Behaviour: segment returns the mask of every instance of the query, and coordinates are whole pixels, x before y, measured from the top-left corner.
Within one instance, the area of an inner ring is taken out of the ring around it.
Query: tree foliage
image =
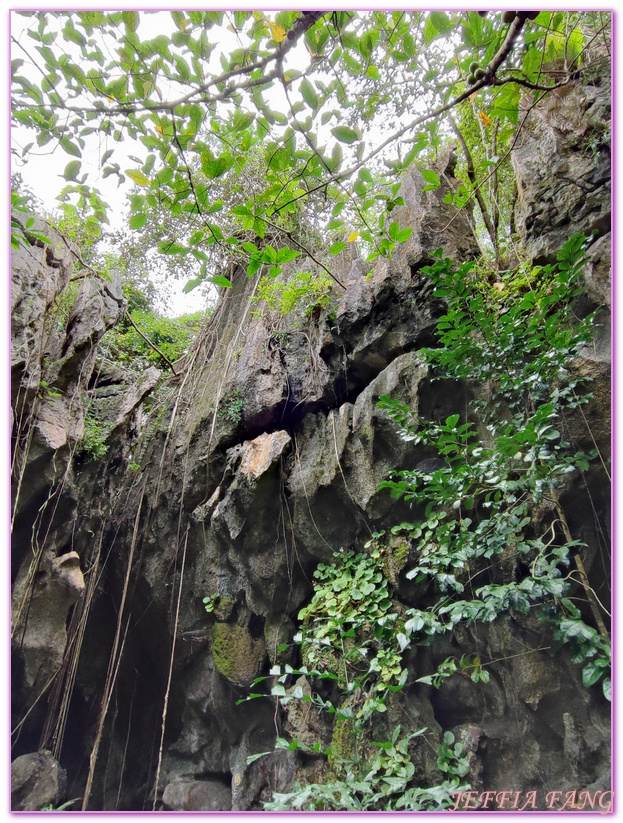
[[[61,198],[78,204],[93,225],[107,222],[106,206],[91,185],[85,157],[95,144],[101,175],[134,184],[128,230],[149,233],[161,254],[184,258],[188,268],[200,266],[199,281],[216,273],[210,262],[234,252],[253,266],[253,253],[241,246],[245,241],[261,248],[267,236],[279,240],[275,250],[313,251],[313,243],[296,227],[303,206],[316,217],[316,228],[333,234],[332,253],[342,250],[345,236],[356,239],[369,256],[388,256],[404,237],[390,212],[399,200],[396,176],[415,160],[423,167],[431,188],[440,182],[426,166],[451,130],[447,118],[453,111],[463,150],[471,153],[479,168],[465,178],[465,193],[456,199],[457,208],[484,185],[489,237],[495,243],[499,222],[496,174],[515,129],[521,126],[519,102],[523,94],[528,106],[592,63],[592,44],[610,41],[608,13],[520,12],[508,24],[494,11],[483,17],[474,11],[280,11],[273,16],[256,10],[151,12],[60,11],[24,12],[26,29],[12,39],[12,121],[34,132],[32,141],[13,150],[24,161],[33,152],[62,150],[67,156]],[[332,274],[330,260],[321,263]]]

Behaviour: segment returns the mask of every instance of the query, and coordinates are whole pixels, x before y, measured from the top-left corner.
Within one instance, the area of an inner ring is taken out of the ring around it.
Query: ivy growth
[[[169,361],[175,361],[187,352],[206,315],[203,311],[174,318],[166,317],[148,308],[137,308],[131,312],[130,316],[148,338],[156,345]],[[127,318],[123,318],[119,324],[107,332],[100,345],[104,354],[113,360],[133,369],[142,369],[149,365],[166,366],[162,358],[145,340]]]
[[[451,806],[453,793],[464,790],[468,787],[460,784],[457,775],[466,775],[468,768],[464,746],[460,743],[453,749],[448,734],[439,748],[438,768],[449,776],[439,784],[429,788],[420,788],[412,785],[415,769],[409,754],[409,743],[427,730],[421,729],[410,735],[401,737],[401,726],[397,725],[389,741],[371,744],[377,749],[376,755],[368,762],[354,758],[342,761],[342,774],[337,778],[326,782],[297,786],[290,793],[274,793],[272,801],[264,804],[264,811],[409,811],[440,810]]]
[[[242,419],[244,407],[244,399],[236,392],[234,392],[223,400],[223,401],[219,407],[218,414],[223,420],[234,425],[235,426],[239,424]]]
[[[293,700],[305,701],[336,717],[332,746],[323,751],[319,743],[310,748],[296,739],[277,738],[276,749],[297,750],[328,756],[331,771],[324,782],[295,787],[288,793],[274,793],[272,801],[263,804],[266,811],[304,810],[311,811],[347,810],[351,811],[444,809],[451,805],[453,793],[468,788],[459,782],[469,771],[464,746],[460,744],[453,748],[447,738],[439,747],[438,768],[446,777],[438,785],[426,788],[418,787],[409,748],[410,742],[427,731],[425,727],[410,735],[401,736],[401,726],[396,726],[390,740],[370,743],[370,721],[376,714],[386,712],[389,693],[401,691],[407,681],[407,669],[402,666],[402,653],[409,644],[403,630],[403,620],[383,571],[381,548],[384,533],[378,532],[366,545],[367,553],[336,553],[334,563],[319,565],[315,573],[314,594],[310,603],[298,613],[302,631],[293,639],[300,645],[303,666],[297,669],[289,665],[272,667],[269,677],[277,679],[270,692],[284,707]],[[337,686],[339,703],[323,697],[313,689],[307,694],[299,684],[288,690],[286,685],[292,677],[303,675],[313,684],[325,679]],[[348,727],[349,746],[338,745]],[[268,753],[249,757],[250,762]],[[248,700],[263,696],[252,693]],[[261,676],[256,683],[269,679]]]
[[[322,673],[333,673],[337,678],[337,683],[346,694],[360,688],[365,696],[356,714],[358,720],[367,720],[374,711],[386,711],[385,701],[390,691],[400,689],[406,681],[407,672],[402,668],[401,653],[406,644],[406,639],[400,630],[401,625],[400,616],[390,595],[389,584],[383,573],[383,564],[376,540],[382,535],[378,534],[366,547],[371,548],[370,554],[349,552],[337,556],[339,562],[319,565],[314,575],[316,582],[314,595],[310,604],[299,612],[299,618],[302,622],[302,631],[296,638],[301,644],[302,657],[305,664]]]
[[[437,449],[444,465],[431,473],[402,470],[380,485],[395,496],[424,507],[424,516],[391,530],[412,540],[418,560],[406,577],[435,588],[440,595],[432,609],[408,611],[404,634],[413,642],[426,644],[463,621],[491,622],[504,615],[526,615],[534,609],[554,625],[557,639],[573,647],[573,660],[584,663],[583,680],[587,686],[602,680],[604,695],[609,696],[610,643],[605,633],[587,625],[570,598],[569,565],[583,544],[572,539],[556,494],[570,473],[587,469],[595,453],[574,452],[560,433],[563,414],[590,399],[571,362],[590,338],[592,317],[569,323],[573,298],[579,293],[585,239],[577,234],[561,249],[557,264],[531,272],[525,290],[514,287],[500,293],[470,279],[470,264],[456,268],[441,257],[424,271],[435,284],[435,296],[444,298],[448,309],[437,325],[440,347],[424,352],[437,377],[460,379],[488,386],[488,398],[480,403],[483,432],[454,414],[440,424],[416,418],[405,405],[384,396],[379,403],[399,425],[403,439]],[[522,578],[508,582],[494,578],[492,562],[503,555],[528,569]],[[533,518],[536,504],[549,513],[541,522]]]

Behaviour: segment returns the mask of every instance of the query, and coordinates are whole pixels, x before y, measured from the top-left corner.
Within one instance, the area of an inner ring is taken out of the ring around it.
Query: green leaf
[[[203,276],[199,276],[190,280],[184,285],[183,290],[184,293],[188,293],[200,285],[204,280]]]
[[[227,172],[234,164],[235,160],[231,155],[226,153],[215,159],[210,152],[205,152],[201,157],[201,163],[203,172],[210,178],[218,178]]]
[[[130,170],[125,170],[125,174],[135,183],[142,186],[150,186],[150,181],[142,171],[134,169],[128,169]]]
[[[305,101],[311,108],[315,110],[318,108],[319,104],[318,98],[315,90],[311,82],[306,77],[301,81],[300,90],[302,96]]]
[[[590,661],[584,668],[582,672],[582,681],[584,686],[588,688],[599,680],[603,672],[601,668],[595,665],[595,661]]]
[[[229,279],[221,275],[215,275],[206,278],[207,281],[212,283],[218,286],[226,288],[231,288],[232,284]]]
[[[122,18],[127,30],[131,32],[135,32],[138,27],[140,18],[138,11],[132,10],[124,10],[122,13]]]
[[[68,138],[65,137],[60,139],[60,144],[64,151],[69,154],[74,156],[81,157],[81,150]]]
[[[355,142],[359,139],[359,136],[355,130],[346,126],[337,126],[331,130],[333,135],[341,142],[351,144]]]
[[[237,110],[234,119],[234,127],[237,131],[241,131],[248,128],[248,127],[253,121],[255,117],[254,113],[248,112],[242,112],[239,110]]]
[[[77,160],[69,162],[65,168],[62,176],[69,181],[75,181],[81,167],[81,161]]]
[[[611,678],[607,676],[604,680],[602,685],[603,693],[605,697],[608,701],[611,701]]]
[[[178,243],[170,243],[167,241],[158,244],[158,249],[160,253],[173,255],[176,254],[183,254],[187,252],[186,247]]]
[[[453,31],[454,25],[445,11],[431,11],[429,18],[432,24],[440,34],[448,34]]]
[[[330,246],[329,250],[332,255],[335,255],[339,253],[347,247],[347,243],[343,241],[338,241]]]
[[[129,225],[131,229],[135,230],[139,230],[143,228],[147,221],[147,215],[144,213],[139,213],[131,216],[129,220]]]
[[[421,172],[422,176],[426,182],[430,184],[430,187],[426,187],[426,191],[430,188],[436,188],[440,186],[440,179],[438,174],[432,170],[426,169],[422,169]]]
[[[251,755],[248,756],[246,762],[248,766],[260,758],[273,753],[272,750],[268,752],[264,752]],[[242,699],[238,701],[237,700],[236,705],[241,703],[246,702],[246,699]],[[259,697],[257,696],[265,697],[265,695],[251,695],[254,697]]]
[[[417,144],[411,148],[407,153],[404,158],[403,162],[403,166],[406,168],[410,165],[421,150],[421,145]]]

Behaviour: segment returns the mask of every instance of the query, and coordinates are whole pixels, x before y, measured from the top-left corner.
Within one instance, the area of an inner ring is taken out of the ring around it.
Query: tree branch
[[[148,345],[165,361],[175,376],[179,376],[171,362],[161,351],[141,330],[135,322],[126,308],[124,316]]]
[[[429,120],[440,116],[450,111],[464,100],[469,98],[474,92],[488,85],[496,85],[494,75],[515,44],[526,20],[516,17],[510,27],[504,42],[486,69],[486,76],[450,101],[423,115],[416,118],[393,134],[361,160],[340,174],[334,175],[306,193],[290,200],[280,206],[278,210],[316,191],[320,190],[331,183],[347,179],[381,152],[389,145],[401,137]]]
[[[468,178],[474,189],[474,194],[478,203],[484,222],[492,244],[495,251],[497,244],[497,240],[496,233],[478,183],[476,177],[472,156],[463,135],[455,121],[451,113],[448,113],[448,120],[459,141],[466,160]]]

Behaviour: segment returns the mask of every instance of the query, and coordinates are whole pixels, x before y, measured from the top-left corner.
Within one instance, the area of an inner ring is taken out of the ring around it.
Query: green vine
[[[357,719],[367,720],[374,711],[386,711],[385,700],[390,691],[401,688],[406,680],[407,672],[402,668],[401,655],[407,641],[401,630],[401,619],[390,593],[389,582],[383,574],[383,563],[377,541],[382,535],[378,532],[365,547],[371,549],[370,554],[349,552],[342,555],[336,553],[336,563],[319,565],[315,573],[315,592],[310,604],[298,613],[303,629],[294,639],[300,642],[303,662],[323,674],[332,673],[336,675],[339,687],[347,694],[359,688],[365,696],[357,713]]]
[[[480,403],[481,432],[455,414],[438,424],[414,417],[407,407],[385,396],[379,403],[398,424],[403,439],[435,448],[444,463],[433,472],[399,471],[380,485],[415,505],[424,506],[424,516],[391,530],[412,540],[418,560],[405,576],[420,583],[432,583],[441,596],[430,610],[409,610],[404,631],[411,642],[427,644],[461,622],[490,622],[504,615],[525,615],[537,607],[542,618],[554,623],[556,639],[572,646],[574,662],[584,662],[583,681],[587,686],[602,680],[604,694],[609,697],[610,644],[607,636],[584,623],[580,613],[569,597],[568,565],[584,544],[571,539],[556,497],[570,472],[587,470],[596,453],[573,452],[560,431],[563,413],[591,399],[572,367],[572,360],[590,339],[592,316],[570,323],[572,300],[580,291],[585,238],[577,234],[561,249],[557,264],[528,273],[525,290],[518,288],[516,279],[501,293],[470,278],[470,263],[455,269],[449,260],[440,259],[424,271],[435,285],[435,296],[445,298],[448,310],[438,323],[439,348],[424,351],[427,359],[436,370],[436,377],[466,380],[488,386],[488,399]],[[521,580],[496,581],[491,561],[504,555],[530,570]],[[537,503],[549,513],[541,524],[533,516]],[[468,589],[475,596],[461,598]]]
[[[90,409],[85,416],[83,435],[76,445],[76,453],[82,455],[86,455],[91,459],[96,460],[104,456],[108,450],[107,437],[108,433],[101,423],[93,414]]]

